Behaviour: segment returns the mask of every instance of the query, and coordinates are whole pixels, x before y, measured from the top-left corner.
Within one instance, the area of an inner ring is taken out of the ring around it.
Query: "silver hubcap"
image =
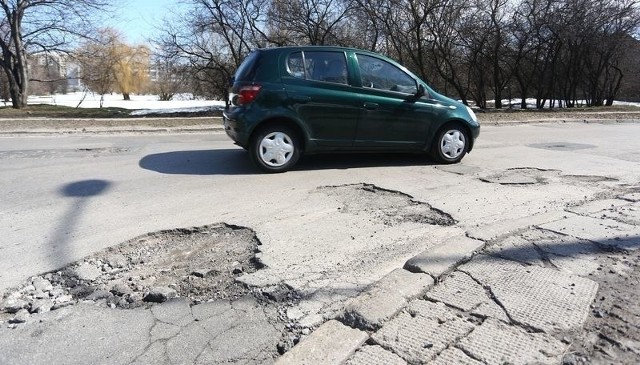
[[[262,161],[266,164],[273,167],[279,167],[284,165],[292,159],[294,148],[291,138],[283,132],[273,132],[263,138],[260,143],[259,154]]]
[[[465,144],[466,143],[464,134],[458,130],[450,130],[445,133],[441,141],[440,146],[441,151],[444,156],[450,159],[456,159],[464,152]]]

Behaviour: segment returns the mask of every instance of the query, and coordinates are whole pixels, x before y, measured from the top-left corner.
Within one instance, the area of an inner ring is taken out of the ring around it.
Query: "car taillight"
[[[261,85],[252,85],[250,86],[245,86],[241,87],[238,93],[236,101],[236,105],[245,105],[250,103],[254,101],[261,89]]]

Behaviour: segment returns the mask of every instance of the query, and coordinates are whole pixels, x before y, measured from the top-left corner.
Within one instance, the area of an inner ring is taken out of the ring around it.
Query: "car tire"
[[[265,172],[276,173],[288,171],[296,164],[300,156],[301,151],[300,144],[300,139],[295,131],[284,125],[272,124],[259,129],[252,138],[249,151],[256,166]]]
[[[437,162],[445,164],[452,164],[460,162],[469,150],[470,139],[467,130],[459,123],[449,123],[440,129],[437,134],[431,149],[431,155]]]

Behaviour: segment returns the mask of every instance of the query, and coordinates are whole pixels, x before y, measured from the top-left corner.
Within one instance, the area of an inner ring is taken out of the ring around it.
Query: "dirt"
[[[599,283],[598,294],[582,332],[573,336],[570,351],[564,358],[564,364],[640,364],[640,289],[640,250],[632,253],[611,253],[602,258],[602,265],[594,274],[588,277]]]
[[[563,358],[563,365],[602,364],[640,364],[640,272],[640,250],[632,251],[624,251],[582,240],[582,241],[550,231],[534,228],[499,240],[487,249],[487,254],[531,265],[535,265],[569,272],[585,277],[598,283],[598,291],[582,330],[574,333],[565,333],[555,334],[558,339],[571,345]]]

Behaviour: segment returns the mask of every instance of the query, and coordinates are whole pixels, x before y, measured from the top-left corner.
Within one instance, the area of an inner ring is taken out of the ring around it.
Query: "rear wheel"
[[[296,164],[300,156],[300,143],[299,138],[295,132],[289,127],[282,125],[274,124],[262,128],[256,133],[252,139],[249,150],[254,161],[257,166],[264,171],[274,173],[287,171]]]
[[[470,141],[467,130],[459,123],[452,123],[446,125],[438,131],[437,135],[431,150],[432,157],[438,162],[448,164],[459,163],[468,151]]]

